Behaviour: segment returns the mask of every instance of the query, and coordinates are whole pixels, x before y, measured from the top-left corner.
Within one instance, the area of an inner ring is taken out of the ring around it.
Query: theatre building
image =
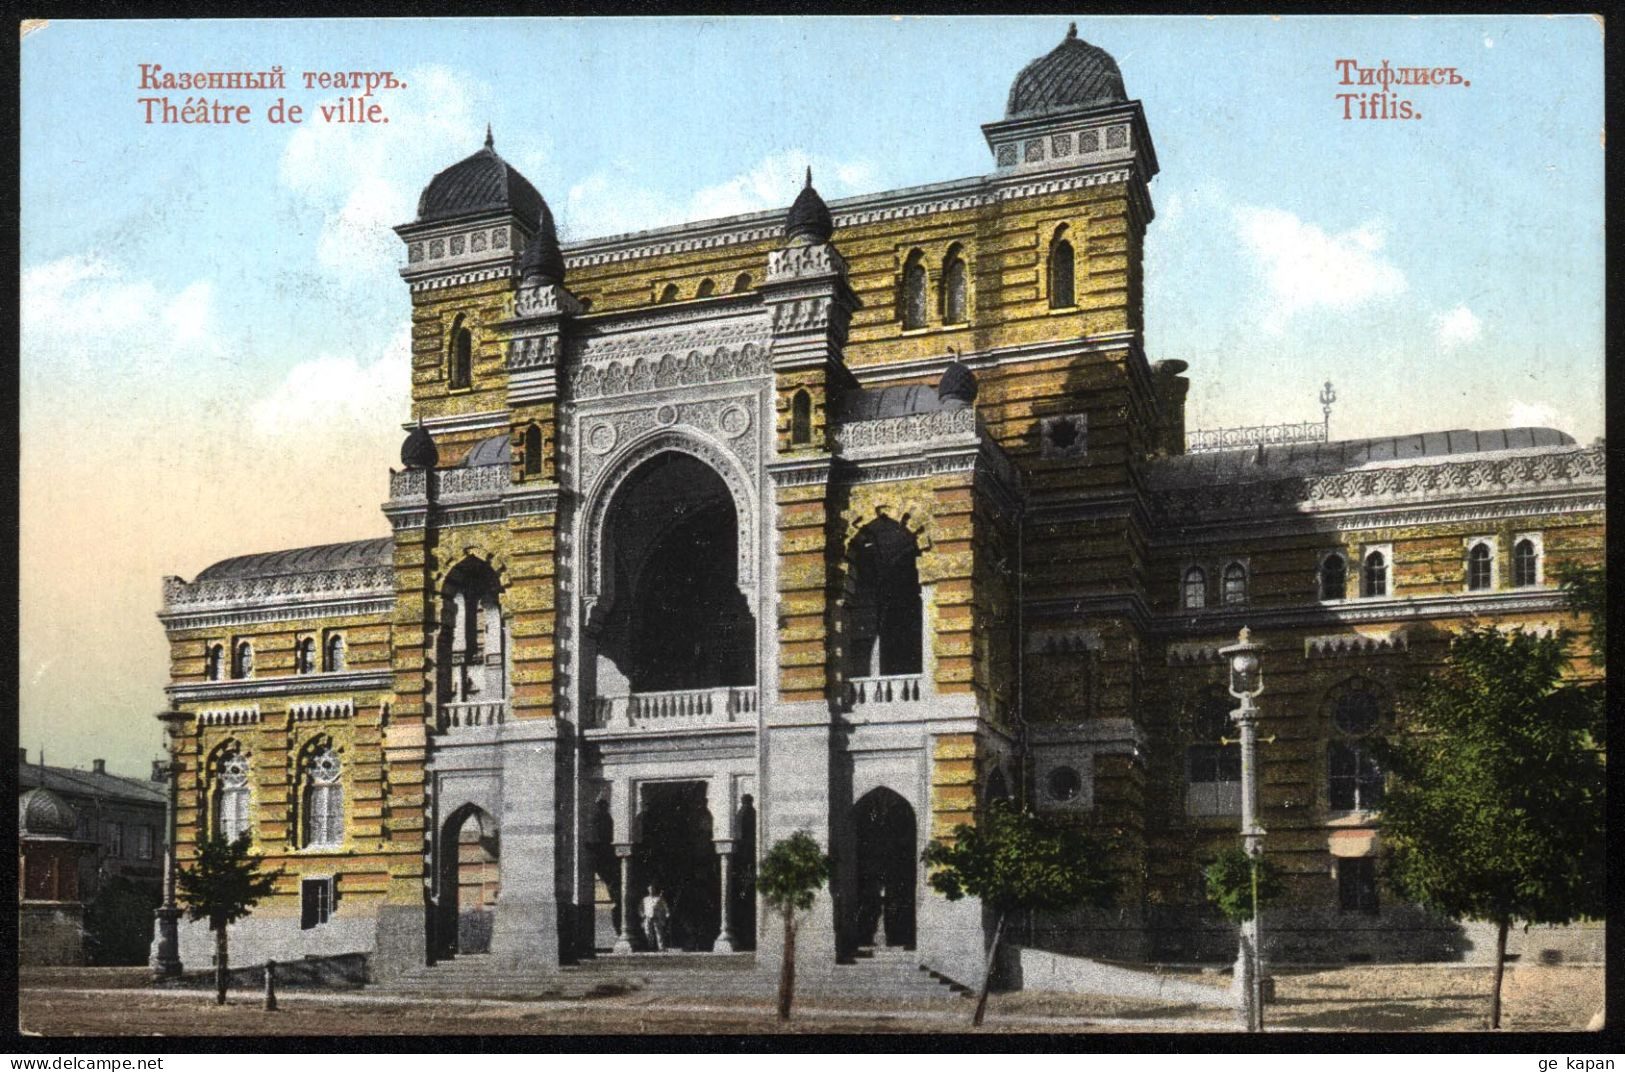
[[[398,472],[355,474],[359,491],[388,486],[379,539],[237,557],[165,582],[182,866],[201,835],[245,833],[281,876],[276,894],[233,930],[233,959],[365,951],[378,977],[482,953],[495,970],[532,970],[644,950],[635,902],[652,885],[665,890],[674,945],[696,953],[749,952],[774,965],[777,937],[751,886],[761,852],[798,829],[830,848],[836,872],[800,933],[801,970],[817,976],[871,947],[890,946],[953,979],[977,980],[986,936],[981,909],[930,892],[918,855],[995,797],[1017,797],[1107,835],[1124,892],[1114,910],[1036,921],[1028,939],[1060,951],[1163,960],[1233,956],[1233,932],[1202,906],[1200,867],[1238,837],[1239,771],[1217,652],[1246,624],[1264,645],[1262,804],[1268,853],[1288,871],[1290,908],[1269,932],[1282,959],[1473,957],[1475,933],[1395,902],[1376,880],[1382,783],[1368,744],[1390,729],[1402,673],[1441,656],[1451,630],[1471,619],[1542,629],[1574,624],[1554,579],[1561,564],[1598,560],[1603,541],[1604,452],[1550,428],[1515,428],[1187,450],[1186,376],[1223,374],[1143,352],[1142,259],[1158,165],[1147,117],[1109,55],[1071,34],[1015,78],[1004,117],[985,125],[987,174],[824,203],[809,180],[785,209],[561,245],[544,196],[486,143],[429,180],[401,236],[412,327],[412,406]],[[181,924],[182,960],[206,966],[213,946],[201,925]]]

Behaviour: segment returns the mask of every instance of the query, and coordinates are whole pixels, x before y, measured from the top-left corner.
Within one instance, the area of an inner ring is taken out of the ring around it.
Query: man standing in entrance
[[[640,900],[640,913],[646,938],[653,951],[665,951],[668,945],[669,909],[660,888],[652,885],[647,888],[647,895]]]

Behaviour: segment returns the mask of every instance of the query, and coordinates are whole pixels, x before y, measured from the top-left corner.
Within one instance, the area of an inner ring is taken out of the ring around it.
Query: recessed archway
[[[434,960],[463,955],[489,953],[500,882],[500,843],[495,819],[477,805],[468,804],[454,812],[443,825],[439,843],[439,897],[432,937]]]
[[[857,949],[880,946],[913,948],[915,944],[918,864],[917,827],[914,810],[902,796],[887,787],[876,787],[858,800],[853,810],[857,892],[850,922],[849,947]]]

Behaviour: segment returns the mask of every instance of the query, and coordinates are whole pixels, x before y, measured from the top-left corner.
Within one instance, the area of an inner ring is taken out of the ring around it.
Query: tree
[[[775,843],[761,861],[756,880],[757,888],[768,905],[782,914],[784,925],[783,952],[779,982],[777,1011],[780,1020],[789,1020],[793,996],[795,968],[796,913],[811,908],[817,892],[829,880],[831,869],[830,860],[810,834],[803,830]]]
[[[1489,1017],[1491,1028],[1499,1028],[1506,939],[1511,922],[1562,924],[1604,913],[1604,765],[1599,746],[1605,714],[1601,691],[1563,680],[1571,643],[1568,634],[1540,637],[1517,630],[1506,634],[1490,627],[1469,627],[1453,639],[1444,664],[1411,684],[1401,706],[1407,732],[1386,745],[1379,755],[1396,780],[1386,796],[1382,816],[1388,882],[1403,896],[1449,916],[1494,923],[1497,935]]]
[[[1607,600],[1605,568],[1602,564],[1592,565],[1568,565],[1557,570],[1557,575],[1571,610],[1586,619],[1589,627],[1590,662],[1599,667],[1604,665],[1606,646]]]
[[[983,812],[977,825],[957,825],[951,841],[932,840],[923,857],[931,868],[930,886],[953,902],[968,894],[996,913],[996,923],[971,1024],[979,1027],[984,1019],[991,976],[1009,913],[1017,911],[1062,910],[1080,906],[1107,907],[1116,896],[1116,880],[1100,867],[1105,849],[1075,826],[1038,815],[996,799]]]
[[[198,853],[191,865],[176,871],[177,891],[191,921],[207,920],[216,937],[216,971],[217,1005],[226,1002],[228,971],[228,925],[246,916],[259,901],[273,892],[275,880],[280,873],[260,874],[260,858],[250,853],[250,836],[245,833],[230,843],[217,834],[198,843]]]
[[[122,876],[114,876],[101,884],[92,900],[86,905],[84,926],[90,962],[97,965],[138,965],[146,963],[152,936],[154,911],[162,901],[157,892],[137,884]]]
[[[1251,918],[1253,913],[1252,860],[1241,847],[1233,846],[1221,853],[1203,870],[1207,898],[1228,920],[1239,924]],[[1262,856],[1258,862],[1258,904],[1260,908],[1278,899],[1283,890],[1283,879],[1279,866]]]

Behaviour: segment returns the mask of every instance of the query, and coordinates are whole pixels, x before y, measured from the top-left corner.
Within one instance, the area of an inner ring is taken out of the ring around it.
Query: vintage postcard
[[[1604,89],[1600,17],[717,17],[25,21],[21,24],[19,897],[22,1031],[31,1036],[1172,1032],[1193,1048],[1209,1033],[1394,1031],[1574,1031],[1603,1029]]]

